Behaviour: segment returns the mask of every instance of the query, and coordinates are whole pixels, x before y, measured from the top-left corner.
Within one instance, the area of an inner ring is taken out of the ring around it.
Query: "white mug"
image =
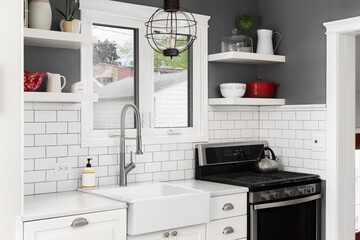
[[[59,74],[47,73],[48,79],[47,77],[47,81],[46,92],[50,92],[61,93],[61,90],[65,87],[66,83],[66,78],[63,76]],[[61,85],[61,77],[64,81],[63,85]]]

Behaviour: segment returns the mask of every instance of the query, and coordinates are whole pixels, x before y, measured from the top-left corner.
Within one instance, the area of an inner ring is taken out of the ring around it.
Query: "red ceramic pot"
[[[45,76],[48,74],[39,72],[30,73],[25,71],[24,74],[24,91],[33,91],[37,90],[40,86]]]
[[[270,98],[274,97],[274,93],[275,87],[279,85],[280,84],[277,84],[261,80],[261,78],[257,78],[257,79],[258,80],[247,83],[246,84],[246,97],[251,98]]]

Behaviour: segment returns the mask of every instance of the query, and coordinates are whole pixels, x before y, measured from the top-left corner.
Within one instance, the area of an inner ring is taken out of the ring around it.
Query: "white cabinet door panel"
[[[65,217],[42,220],[24,223],[24,240],[97,240],[126,240],[126,209],[111,211]],[[85,218],[89,224],[79,227],[72,227],[71,225],[74,219]]]
[[[212,197],[210,201],[210,219],[213,220],[238,216],[247,214],[247,194],[242,193],[244,194],[238,194],[228,195],[216,197]]]
[[[205,240],[206,235],[206,231],[205,224],[203,225],[199,225],[183,228],[178,229],[174,229],[169,231],[170,235],[170,240]],[[174,231],[176,231],[176,236],[174,236]]]

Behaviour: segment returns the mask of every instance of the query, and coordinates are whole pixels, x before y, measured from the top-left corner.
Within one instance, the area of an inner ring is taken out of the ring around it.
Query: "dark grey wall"
[[[360,1],[356,0],[304,0],[300,1],[290,0],[286,1],[280,0],[259,0],[260,27],[272,29],[276,30],[282,33],[282,42],[277,53],[286,55],[287,60],[285,64],[277,64],[259,67],[259,74],[268,80],[281,83],[277,90],[277,97],[281,97],[286,98],[288,104],[324,104],[326,101],[326,46],[325,29],[322,23],[326,22],[360,15]]]
[[[209,38],[208,42],[209,46],[209,53],[219,53],[221,50],[221,38],[227,36],[231,35],[232,29],[236,27],[236,20],[237,16],[243,13],[251,14],[254,18],[254,25],[249,35],[255,38],[258,25],[258,2],[253,0],[228,0],[224,1],[214,0],[181,0],[180,2],[181,6],[188,9],[192,12],[211,16],[211,20],[209,22]],[[258,68],[256,66],[231,64],[209,63],[209,97],[220,97],[219,84],[225,82],[245,82],[255,80],[257,76],[257,72]],[[163,2],[162,0],[118,0],[118,1],[144,5],[158,7],[162,6]]]
[[[255,21],[250,35],[255,38],[258,25],[258,5],[257,1],[251,0],[226,0],[224,3],[217,0],[181,0],[181,6],[187,8],[192,12],[211,16],[209,31],[209,53],[216,53],[220,52],[220,48],[221,38],[225,36],[231,35],[231,30],[236,27],[236,17],[242,13],[247,13],[253,15]],[[26,59],[24,68],[28,71],[51,71],[56,71],[64,75],[69,79],[68,87],[70,87],[71,83],[80,79],[78,52],[70,53],[61,49],[47,51],[37,48],[31,48],[25,47],[25,53]],[[219,84],[223,82],[244,82],[254,80],[257,76],[258,67],[249,65],[225,64],[209,63],[209,97],[220,97]],[[163,0],[120,0],[124,2],[159,7],[163,4]],[[58,24],[59,19],[53,10],[53,19],[52,30],[59,30]],[[63,1],[51,0],[52,8],[56,7],[63,8]],[[72,69],[70,72],[66,63],[59,60],[67,57],[72,64]],[[54,55],[50,62],[47,61],[51,55]],[[54,68],[57,64],[60,68]]]
[[[80,81],[80,50],[75,50],[59,49],[51,48],[33,47],[25,46],[24,51],[24,67],[25,71],[34,72],[44,72],[59,73],[67,78],[67,83],[62,92],[71,92],[71,84]],[[65,9],[65,1],[54,0],[50,0],[52,8],[53,17],[51,30],[60,31],[59,23],[61,19],[56,15],[55,6],[61,10]],[[39,89],[36,91],[45,91],[46,87],[46,78],[45,78]]]

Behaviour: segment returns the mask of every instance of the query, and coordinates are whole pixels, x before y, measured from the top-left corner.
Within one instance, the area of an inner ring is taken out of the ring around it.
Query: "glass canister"
[[[224,52],[234,51],[241,52],[253,52],[253,41],[251,37],[246,35],[237,35],[237,29],[233,29],[232,34],[234,35],[222,38],[221,47],[221,51]]]

